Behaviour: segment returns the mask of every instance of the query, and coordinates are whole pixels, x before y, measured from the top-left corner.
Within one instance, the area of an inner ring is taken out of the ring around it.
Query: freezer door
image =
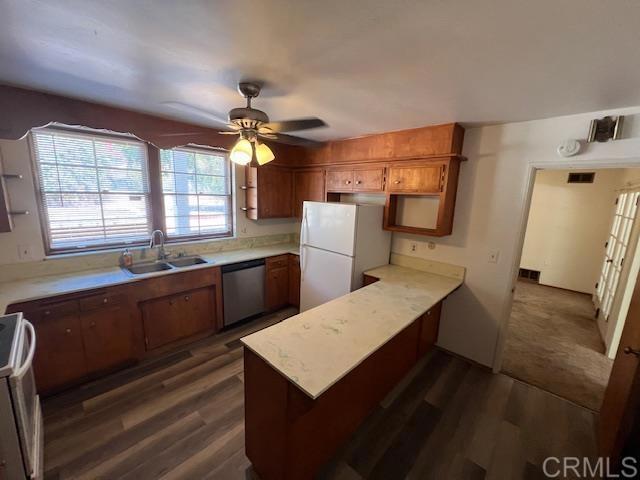
[[[344,295],[350,292],[353,266],[353,258],[308,246],[301,246],[301,278],[300,301],[300,311],[305,311]]]
[[[357,206],[352,204],[313,202],[305,201],[303,209],[303,217],[301,227],[301,244],[349,256],[354,256],[356,227]]]

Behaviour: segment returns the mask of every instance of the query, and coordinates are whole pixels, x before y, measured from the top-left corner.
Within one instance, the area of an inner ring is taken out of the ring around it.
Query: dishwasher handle
[[[221,270],[223,274],[232,272],[256,267],[260,266],[265,265],[265,259],[258,259],[232,264],[221,266]]]

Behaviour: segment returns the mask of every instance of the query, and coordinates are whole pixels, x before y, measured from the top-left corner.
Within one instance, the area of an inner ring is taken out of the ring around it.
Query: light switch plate
[[[498,262],[500,253],[499,250],[493,250],[489,252],[489,255],[488,262],[491,263],[497,264]]]

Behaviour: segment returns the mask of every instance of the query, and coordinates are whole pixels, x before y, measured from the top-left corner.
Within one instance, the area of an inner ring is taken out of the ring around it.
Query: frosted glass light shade
[[[256,157],[259,165],[263,165],[273,160],[274,160],[275,156],[271,150],[266,144],[262,143],[258,144],[256,142]]]
[[[248,140],[244,139],[240,139],[233,147],[230,153],[230,160],[235,163],[241,165],[246,165],[251,161],[253,153],[253,149],[251,144]]]

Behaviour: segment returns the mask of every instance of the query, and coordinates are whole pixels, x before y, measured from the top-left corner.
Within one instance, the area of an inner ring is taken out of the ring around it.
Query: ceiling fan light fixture
[[[255,147],[256,156],[258,164],[261,166],[274,160],[275,156],[271,149],[265,144],[256,142]]]
[[[232,149],[230,153],[230,160],[235,163],[239,165],[246,165],[252,160],[253,154],[253,148],[251,143],[248,139],[240,138],[236,143]]]

